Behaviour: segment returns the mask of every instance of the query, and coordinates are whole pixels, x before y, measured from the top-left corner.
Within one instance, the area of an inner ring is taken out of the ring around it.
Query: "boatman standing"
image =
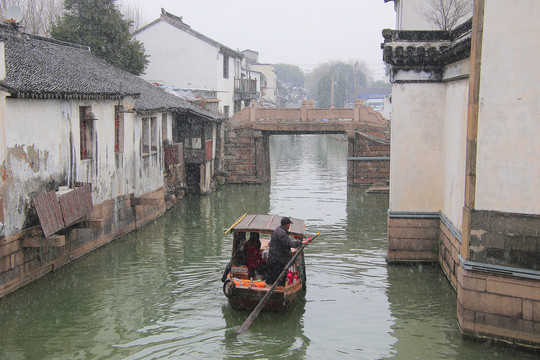
[[[292,223],[291,219],[288,217],[283,217],[281,220],[281,225],[274,230],[270,240],[269,252],[267,264],[267,272],[265,280],[268,285],[272,285],[277,279],[291,258],[291,248],[297,248],[304,244],[308,243],[308,239],[302,240],[294,240],[290,239],[288,230],[289,230]],[[278,285],[284,286],[286,277],[284,276]]]

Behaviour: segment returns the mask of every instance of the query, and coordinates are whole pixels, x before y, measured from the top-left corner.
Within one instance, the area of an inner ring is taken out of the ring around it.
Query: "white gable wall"
[[[150,55],[148,67],[142,77],[149,81],[160,81],[167,86],[213,90],[220,90],[217,83],[216,68],[222,70],[222,59],[218,48],[163,21],[159,21],[133,36],[144,44],[146,54]]]
[[[158,21],[134,35],[135,38],[143,43],[149,62],[146,72],[141,77],[148,81],[154,81],[166,86],[217,91],[220,112],[224,111],[225,106],[229,106],[229,113],[231,117],[234,109],[234,94],[235,78],[240,76],[241,59],[224,54],[219,47],[178,28],[164,21]],[[229,56],[228,78],[224,78],[223,66],[224,56]]]

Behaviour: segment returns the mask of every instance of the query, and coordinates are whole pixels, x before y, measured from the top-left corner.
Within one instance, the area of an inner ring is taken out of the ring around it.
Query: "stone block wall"
[[[479,210],[473,210],[471,217],[470,260],[478,262],[540,271],[540,215],[535,215]]]
[[[391,263],[408,262],[435,262],[438,260],[439,244],[439,217],[397,217],[389,216],[387,227],[388,244],[387,255],[387,262]]]
[[[540,282],[531,271],[523,270],[522,275],[518,276],[519,269],[505,267],[501,265],[464,260],[460,255],[461,233],[450,224],[443,214],[433,215],[432,219],[427,218],[427,214],[422,218],[407,217],[389,214],[388,221],[388,250],[387,259],[389,263],[400,263],[422,261],[437,261],[457,293],[457,318],[460,329],[464,335],[476,338],[484,337],[527,346],[540,347]],[[517,219],[511,217],[499,222],[495,216],[493,220],[498,223],[491,228],[510,229]],[[532,226],[522,226],[535,221],[529,217],[520,221],[522,232],[531,230]],[[485,236],[486,232],[476,232],[477,235]],[[433,251],[433,247],[438,247],[438,251]],[[478,218],[473,224],[479,224]]]
[[[440,221],[439,242],[439,263],[443,271],[455,289],[457,288],[457,271],[460,264],[459,254],[461,242],[461,238],[457,231],[446,221],[442,220]]]
[[[95,205],[91,213],[85,217],[86,221],[63,230],[57,234],[65,237],[65,244],[61,246],[48,246],[52,241],[44,237],[41,226],[33,226],[18,233],[7,236],[0,239],[0,297],[5,295],[25,285],[49,272],[70,262],[111,241],[140,227],[162,215],[165,211],[164,189],[161,188],[136,198],[131,194],[118,197]],[[34,239],[38,246],[28,247],[21,246],[28,239]]]
[[[486,273],[476,271],[470,272],[460,265],[457,276],[457,314],[458,324],[461,330],[465,335],[495,338],[501,340],[524,345],[540,346],[540,282],[526,279]]]

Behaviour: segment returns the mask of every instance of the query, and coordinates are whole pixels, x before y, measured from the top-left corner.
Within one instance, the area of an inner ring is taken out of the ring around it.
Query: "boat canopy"
[[[247,214],[235,225],[231,228],[235,232],[259,232],[272,233],[281,223],[282,216],[276,215],[259,215]],[[291,217],[292,224],[289,230],[289,234],[305,237],[306,233],[304,220],[293,218]]]

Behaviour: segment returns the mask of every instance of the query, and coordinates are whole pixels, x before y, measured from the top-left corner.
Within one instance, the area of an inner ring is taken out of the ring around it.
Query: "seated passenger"
[[[246,260],[246,264],[251,274],[263,275],[266,270],[266,261],[261,257],[260,251],[261,243],[259,237],[259,233],[251,232],[249,240],[245,243]]]

